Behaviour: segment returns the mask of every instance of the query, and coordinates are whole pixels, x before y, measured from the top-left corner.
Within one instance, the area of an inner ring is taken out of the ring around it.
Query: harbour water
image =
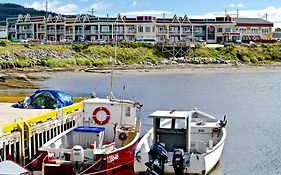
[[[157,109],[168,110],[175,108],[178,110],[188,110],[196,108],[221,119],[224,115],[228,115],[227,134],[227,138],[223,154],[218,165],[211,174],[216,175],[226,174],[229,175],[247,175],[281,174],[281,83],[281,71],[250,71],[242,71],[226,73],[218,72],[202,73],[198,72],[194,73],[158,74],[118,74],[114,76],[114,95],[119,98],[127,98],[138,101],[145,104],[140,112],[144,132],[151,127],[151,122],[147,115]],[[105,97],[109,92],[109,74],[99,74],[76,72],[70,73],[56,73],[50,74],[50,79],[38,83],[48,88],[60,90],[67,92],[74,96],[89,96],[92,91],[96,92],[97,96]]]

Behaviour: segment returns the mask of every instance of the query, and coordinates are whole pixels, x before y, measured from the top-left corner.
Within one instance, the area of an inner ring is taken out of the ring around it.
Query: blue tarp
[[[73,104],[72,96],[69,95],[63,92],[54,90],[37,90],[34,94],[29,97],[27,97],[24,101],[14,105],[14,107],[25,108],[45,109],[51,109],[60,108]]]

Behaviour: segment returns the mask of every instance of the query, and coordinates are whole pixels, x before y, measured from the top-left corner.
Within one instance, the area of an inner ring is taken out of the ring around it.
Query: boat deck
[[[51,111],[51,109],[28,109],[14,108],[11,106],[15,103],[0,103],[0,125],[3,125],[8,124],[15,121],[15,120],[27,117],[31,117],[37,115],[45,113],[49,111]]]

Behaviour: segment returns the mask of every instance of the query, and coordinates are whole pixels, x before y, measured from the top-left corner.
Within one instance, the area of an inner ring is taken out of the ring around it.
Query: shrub
[[[6,47],[7,45],[8,44],[4,41],[1,41],[0,39],[0,46],[2,47]]]

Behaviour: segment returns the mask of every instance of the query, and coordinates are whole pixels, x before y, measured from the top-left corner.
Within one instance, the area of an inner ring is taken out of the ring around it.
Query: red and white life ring
[[[104,107],[97,107],[93,112],[93,119],[96,123],[100,125],[104,125],[109,122],[110,118],[110,113],[108,109]],[[97,113],[100,111],[104,111],[106,114],[106,118],[103,120],[99,120],[97,117]]]

